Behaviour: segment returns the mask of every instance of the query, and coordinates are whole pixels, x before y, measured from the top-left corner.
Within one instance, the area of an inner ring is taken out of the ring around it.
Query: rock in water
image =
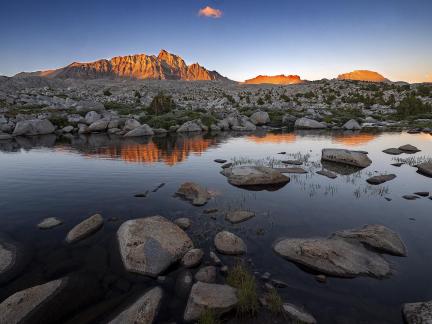
[[[221,253],[229,255],[238,255],[243,254],[247,251],[246,245],[242,239],[234,234],[227,231],[224,231],[217,233],[214,239],[214,243],[217,250]]]
[[[385,175],[380,175],[371,177],[366,180],[369,184],[378,185],[394,179],[396,178],[396,175],[394,174],[389,174]]]
[[[317,121],[304,117],[303,118],[297,119],[295,122],[295,123],[294,127],[300,129],[322,129],[326,128],[326,125]]]
[[[210,194],[209,193],[206,189],[195,183],[191,182],[185,182],[187,183],[183,183],[176,193],[178,195],[182,197],[187,200],[191,201],[193,205],[198,206],[200,206],[205,205],[210,198]]]
[[[36,286],[17,292],[6,299],[0,304],[0,323],[10,324],[21,323],[30,313],[36,309],[49,298],[51,298],[60,290],[62,285],[67,279],[63,278],[40,285]]]
[[[401,146],[398,148],[401,152],[402,151],[408,153],[413,153],[420,152],[420,150],[416,147],[412,145],[408,144]]]
[[[184,315],[184,321],[194,321],[198,320],[202,313],[207,309],[212,311],[219,315],[227,312],[234,308],[238,301],[236,294],[236,289],[226,285],[213,284],[198,282],[193,285],[187,304]]]
[[[41,135],[50,134],[54,132],[55,128],[52,123],[48,120],[33,119],[35,120],[31,120],[19,121],[16,125],[12,135],[17,136],[28,136]]]
[[[150,126],[146,124],[143,124],[131,130],[124,135],[126,137],[133,137],[146,136],[150,136],[154,135],[154,132]]]
[[[250,117],[250,121],[255,125],[264,125],[270,122],[270,118],[268,113],[264,111],[255,111]]]
[[[272,168],[275,170],[281,173],[299,174],[304,174],[308,172],[302,168],[298,167],[291,167],[289,168]]]
[[[353,239],[358,241],[370,247],[382,252],[394,255],[403,256],[407,256],[407,251],[405,246],[398,234],[386,227],[382,225],[367,225],[360,229],[355,229],[340,231],[333,235],[349,239]]]
[[[204,252],[200,249],[191,249],[184,255],[181,261],[182,265],[188,268],[194,267],[201,263],[201,261],[204,255]]]
[[[430,177],[432,177],[432,162],[425,162],[418,165],[417,164],[418,172],[419,172]]]
[[[324,170],[320,170],[315,172],[317,173],[317,174],[328,177],[328,178],[333,179],[337,178],[337,175],[334,173],[330,171]]]
[[[383,150],[384,153],[392,155],[399,155],[403,153],[402,151],[396,148],[390,148]]]
[[[17,252],[15,246],[12,245],[4,242],[0,242],[0,278],[2,277],[1,276],[12,268],[15,262],[16,258],[16,254]]]
[[[89,125],[88,130],[88,131],[93,132],[101,132],[106,130],[108,126],[109,122],[110,121],[105,119],[102,119],[98,120]]]
[[[353,244],[342,239],[317,238],[315,239],[284,239],[277,242],[273,248],[276,253],[289,260],[305,266],[311,269],[327,275],[342,277],[355,277],[360,275],[364,275],[374,277],[384,277],[390,274],[390,267],[386,260],[379,255],[368,250],[360,244]]]
[[[360,130],[361,128],[360,124],[356,121],[356,120],[352,119],[348,121],[342,126],[343,129],[348,130]]]
[[[103,225],[103,219],[100,214],[96,214],[86,219],[77,225],[68,233],[66,238],[66,242],[73,243],[83,239],[89,236],[100,229]]]
[[[62,221],[55,217],[51,217],[45,219],[40,223],[36,226],[41,229],[49,229],[58,226],[62,224]]]
[[[155,287],[147,292],[143,295],[130,306],[122,312],[109,322],[109,324],[149,324],[153,323],[158,311],[163,294],[163,290],[159,287]]]
[[[247,220],[255,216],[255,213],[250,211],[239,210],[237,211],[231,211],[226,214],[225,219],[229,221],[234,224],[237,223],[239,223]]]
[[[317,323],[315,318],[310,314],[294,305],[292,304],[286,303],[282,306],[284,313],[294,322],[292,323],[305,324],[313,324]]]
[[[290,178],[271,168],[264,167],[244,166],[240,166],[238,167],[233,167],[224,169],[221,173],[227,177],[230,184],[237,186],[249,186],[276,185],[285,184],[289,182]]]
[[[127,271],[156,277],[173,263],[179,260],[193,247],[193,243],[187,234],[176,225],[161,216],[150,217],[131,220],[124,222],[117,231],[117,238],[119,243],[122,260]]]
[[[428,324],[432,323],[432,300],[427,302],[407,303],[403,304],[402,310],[404,318],[407,324]]]
[[[210,283],[214,283],[216,280],[217,271],[215,266],[207,266],[199,269],[195,275],[195,280],[201,282]]]
[[[342,149],[322,149],[322,160],[334,162],[351,165],[356,167],[363,168],[367,167],[373,162],[369,158],[365,152],[357,151],[353,151]]]
[[[192,224],[190,219],[185,217],[181,217],[183,218],[178,218],[174,220],[174,223],[182,229],[184,230],[188,229],[191,225]]]

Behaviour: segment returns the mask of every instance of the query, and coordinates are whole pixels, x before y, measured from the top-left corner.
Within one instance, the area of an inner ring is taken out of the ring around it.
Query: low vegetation
[[[159,93],[159,94],[154,97],[148,109],[149,113],[153,115],[160,115],[165,114],[175,109],[175,104],[171,96],[167,95],[162,92]]]
[[[266,295],[266,299],[268,306],[269,311],[273,314],[275,315],[279,315],[283,314],[283,301],[281,297],[278,293],[276,289],[270,289],[270,290]]]
[[[220,324],[221,322],[215,312],[209,309],[204,310],[204,311],[199,318],[197,323],[200,324]]]

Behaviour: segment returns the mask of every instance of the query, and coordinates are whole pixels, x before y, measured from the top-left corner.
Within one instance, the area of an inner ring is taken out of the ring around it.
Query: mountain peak
[[[388,81],[386,78],[377,72],[368,70],[355,70],[353,71],[348,73],[340,74],[338,77],[339,80],[354,80],[359,81],[378,82],[383,82]]]
[[[270,76],[264,75],[259,75],[256,77],[251,79],[245,80],[244,84],[279,84],[283,85],[290,84],[297,84],[305,82],[297,75],[287,75],[281,74],[279,75]]]

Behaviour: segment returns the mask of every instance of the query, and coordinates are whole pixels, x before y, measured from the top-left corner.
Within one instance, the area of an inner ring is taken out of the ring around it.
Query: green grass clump
[[[241,316],[254,316],[257,314],[259,306],[255,278],[242,264],[238,264],[228,272],[227,283],[231,286],[237,289],[237,295],[239,301],[237,307],[237,314]]]
[[[104,103],[104,107],[108,110],[113,110],[117,112],[121,115],[127,115],[135,113],[140,109],[138,109],[130,105],[118,102],[111,101],[107,101],[109,102]]]
[[[266,299],[268,304],[268,308],[272,314],[279,315],[283,313],[283,301],[276,289],[271,289],[266,296]]]
[[[216,314],[212,310],[208,309],[206,309],[201,315],[198,320],[198,324],[219,324],[221,323],[218,318]]]
[[[167,95],[162,92],[159,93],[159,94],[154,97],[148,109],[149,112],[154,115],[159,115],[167,113],[175,109],[175,104],[172,97],[169,95]]]

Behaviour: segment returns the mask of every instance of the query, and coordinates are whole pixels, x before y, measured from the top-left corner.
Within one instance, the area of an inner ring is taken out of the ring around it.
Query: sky
[[[10,76],[22,71],[44,70],[61,67],[73,62],[87,62],[115,56],[141,53],[157,54],[162,48],[181,56],[188,64],[196,62],[234,80],[240,81],[260,75],[297,74],[308,80],[335,78],[338,74],[358,69],[374,70],[394,81],[423,82],[432,80],[432,0],[426,0],[308,0],[259,0],[162,0],[157,1],[131,0],[116,1],[106,0],[16,0],[12,1],[0,0],[0,75]]]

